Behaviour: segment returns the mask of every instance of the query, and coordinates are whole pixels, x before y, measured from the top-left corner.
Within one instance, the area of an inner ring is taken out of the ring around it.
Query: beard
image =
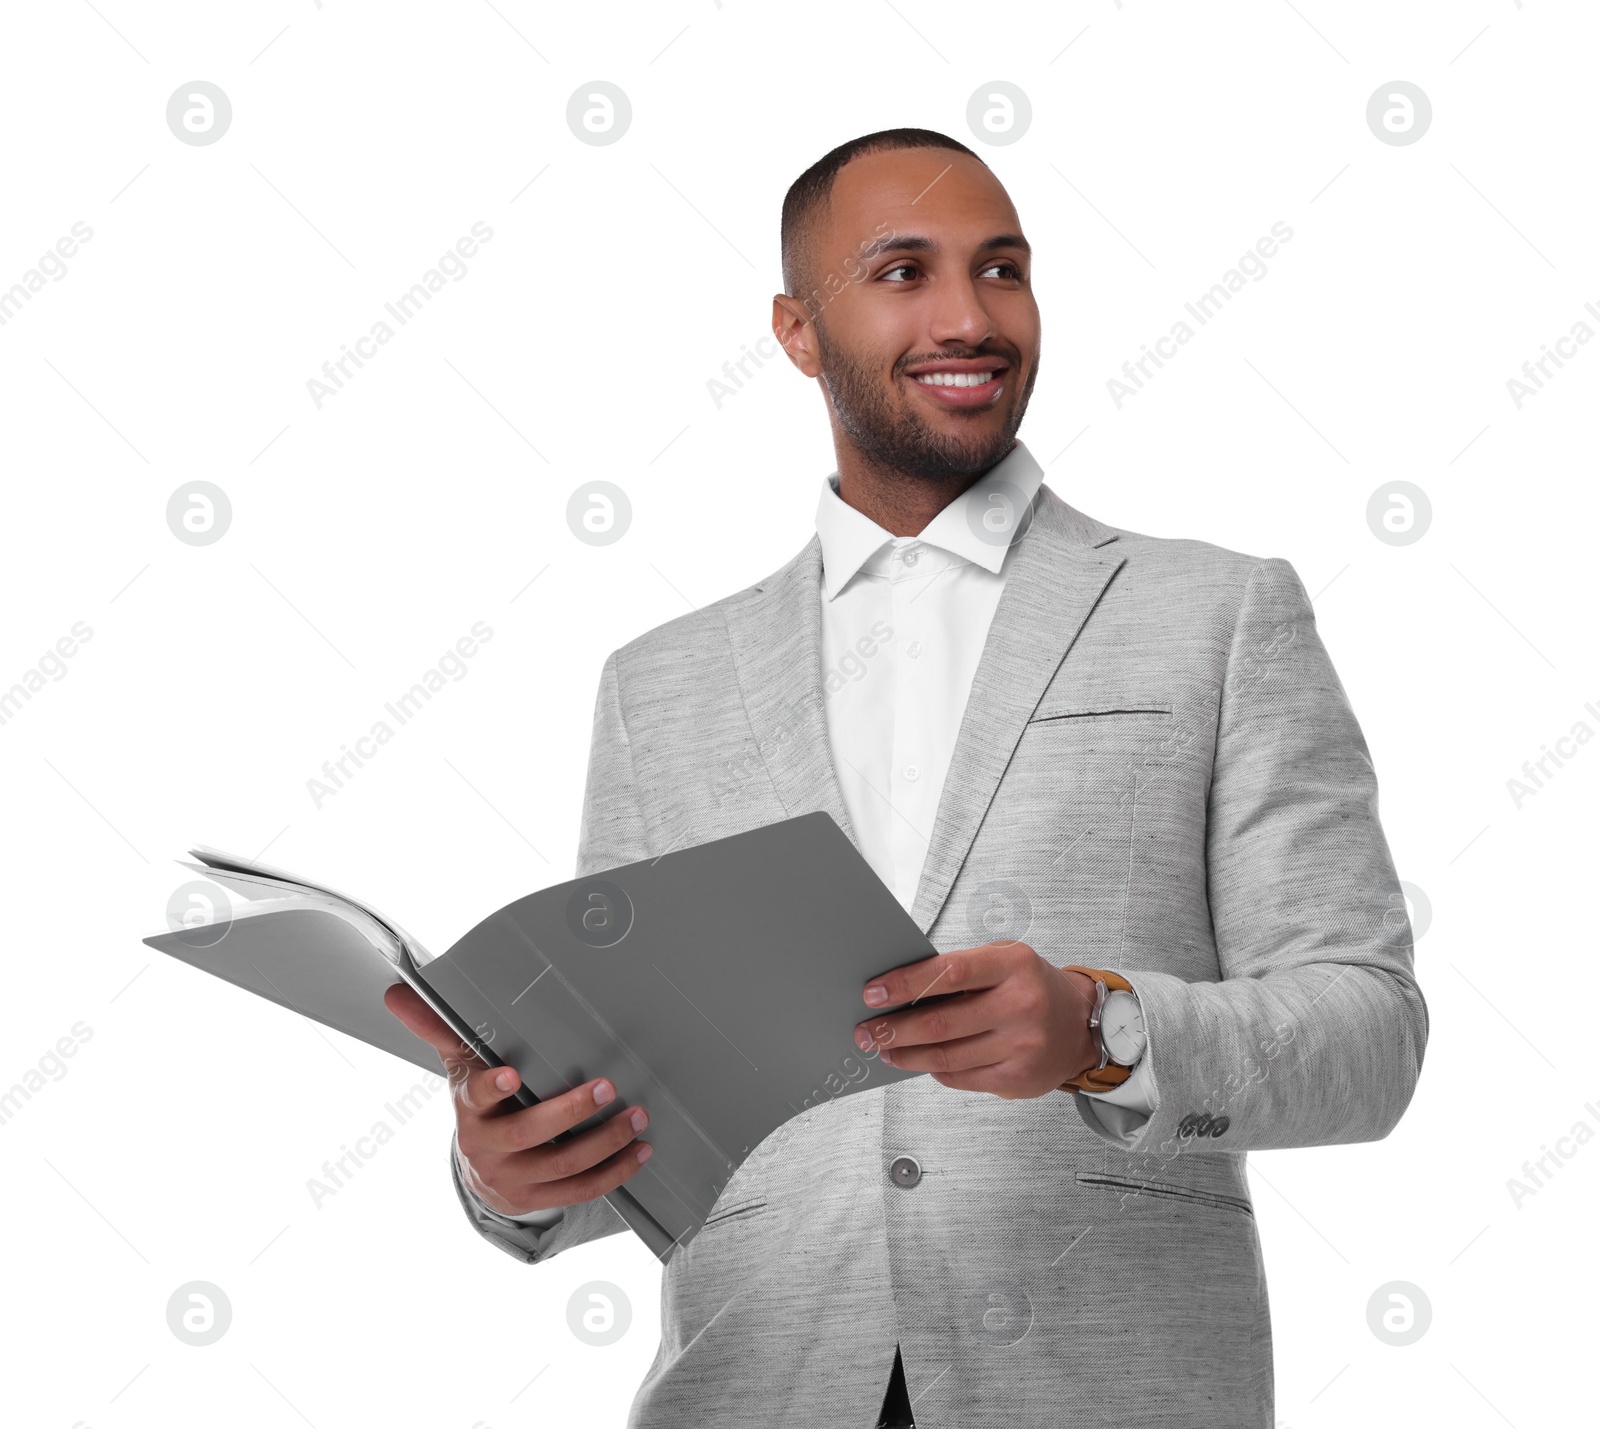
[[[821,374],[839,425],[865,460],[887,474],[930,480],[982,475],[1002,459],[1013,447],[1036,379],[1037,359],[1029,372],[1022,392],[1003,428],[948,434],[934,429],[921,413],[897,401],[882,385],[876,368],[857,362],[851,353],[830,343],[820,318],[815,319]],[[1006,356],[990,350],[964,356]],[[1019,364],[1011,362],[1007,376],[1014,376]]]

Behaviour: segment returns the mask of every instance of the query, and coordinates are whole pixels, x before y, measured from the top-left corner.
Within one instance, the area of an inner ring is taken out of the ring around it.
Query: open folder
[[[899,1008],[868,1009],[860,993],[872,976],[938,953],[828,813],[817,811],[530,893],[486,917],[441,956],[431,956],[393,920],[335,890],[245,859],[198,847],[187,866],[246,902],[219,899],[208,920],[144,937],[146,945],[436,1073],[440,1057],[387,1011],[382,991],[399,980],[408,983],[486,1064],[514,1066],[523,1081],[514,1097],[529,1106],[598,1076],[613,1080],[617,1098],[558,1140],[581,1133],[636,1102],[649,1111],[652,1158],[606,1199],[663,1262],[698,1233],[729,1178],[771,1132],[813,1104],[916,1076],[854,1046],[856,1023]]]

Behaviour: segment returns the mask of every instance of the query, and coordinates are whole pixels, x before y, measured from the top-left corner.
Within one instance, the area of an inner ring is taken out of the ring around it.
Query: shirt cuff
[[[1117,1086],[1103,1091],[1079,1093],[1089,1096],[1099,1103],[1113,1105],[1144,1113],[1153,1111],[1156,1101],[1153,1066],[1147,1047],[1130,1076]]]
[[[565,1207],[557,1207],[511,1216],[496,1212],[485,1206],[485,1210],[492,1214],[500,1215],[505,1219],[519,1225],[545,1229],[555,1224],[563,1218]]]

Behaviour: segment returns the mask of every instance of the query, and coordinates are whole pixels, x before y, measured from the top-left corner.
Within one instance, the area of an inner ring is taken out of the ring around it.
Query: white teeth
[[[971,387],[983,385],[997,374],[991,371],[964,373],[939,372],[923,374],[914,374],[914,379],[921,384],[960,387]]]

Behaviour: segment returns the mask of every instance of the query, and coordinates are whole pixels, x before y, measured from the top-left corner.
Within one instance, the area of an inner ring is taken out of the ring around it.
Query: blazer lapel
[[[1077,511],[1041,484],[1030,525],[1015,548],[962,719],[911,914],[925,935],[935,922],[1028,719],[1107,584],[1126,558],[1102,548],[1116,541],[1118,533]],[[761,758],[787,816],[825,809],[859,848],[833,761],[825,724],[821,652],[821,542],[816,535],[791,561],[728,610],[726,621],[738,686]]]
[[[824,809],[860,849],[846,809],[827,735],[824,712],[820,600],[822,563],[820,537],[816,536],[785,566],[751,590],[747,599],[728,610],[727,625],[738,685],[760,756],[788,817]]]
[[[1124,557],[1104,548],[1117,540],[1117,533],[1070,507],[1042,484],[1034,504],[1032,521],[1011,554],[1004,587],[976,671],[939,804],[911,914],[926,935],[939,914],[1028,719]]]

